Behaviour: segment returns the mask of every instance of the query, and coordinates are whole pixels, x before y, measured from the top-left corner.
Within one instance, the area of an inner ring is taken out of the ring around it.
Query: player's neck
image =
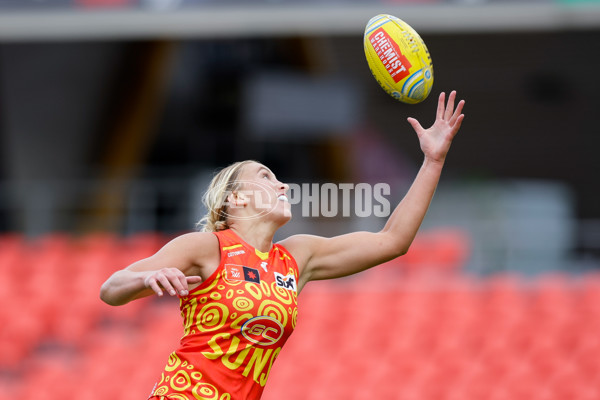
[[[273,238],[276,231],[270,224],[260,223],[247,223],[250,221],[240,221],[230,225],[230,228],[242,239],[247,243],[256,249],[262,252],[269,252],[273,243]]]

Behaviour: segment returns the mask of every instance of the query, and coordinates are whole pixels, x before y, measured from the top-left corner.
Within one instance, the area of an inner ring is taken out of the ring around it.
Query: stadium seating
[[[569,276],[560,274],[526,278],[514,274],[481,278],[469,277],[461,273],[458,260],[466,256],[454,250],[439,250],[437,254],[453,254],[451,267],[443,265],[434,273],[419,274],[415,264],[430,264],[413,254],[408,260],[392,262],[361,274],[339,280],[310,283],[300,296],[298,326],[274,366],[263,399],[267,400],[339,399],[458,400],[464,399],[591,400],[600,398],[600,274]],[[0,270],[5,281],[0,287],[0,320],[0,399],[122,399],[143,398],[148,394],[182,332],[177,300],[146,298],[121,307],[108,307],[97,298],[101,283],[116,270],[156,251],[169,238],[153,233],[122,238],[108,234],[95,234],[77,238],[55,234],[33,240],[17,235],[0,236]],[[428,238],[429,243],[448,243],[452,240]]]

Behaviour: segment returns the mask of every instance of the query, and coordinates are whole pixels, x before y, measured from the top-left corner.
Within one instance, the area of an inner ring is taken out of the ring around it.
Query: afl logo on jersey
[[[259,345],[266,346],[274,344],[283,336],[284,328],[280,322],[272,317],[264,316],[257,316],[245,322],[241,329],[242,335],[251,342]]]

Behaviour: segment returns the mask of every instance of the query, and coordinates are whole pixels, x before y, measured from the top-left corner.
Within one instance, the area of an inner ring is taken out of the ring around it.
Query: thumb
[[[415,118],[409,117],[408,116],[407,120],[416,132],[418,133],[423,130],[423,128],[419,122]]]
[[[188,284],[192,284],[202,282],[202,277],[198,276],[186,276],[186,280]]]

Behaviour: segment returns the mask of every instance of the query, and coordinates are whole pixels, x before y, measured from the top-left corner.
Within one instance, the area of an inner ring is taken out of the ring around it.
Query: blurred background
[[[192,230],[205,211],[199,201],[214,171],[237,160],[255,159],[268,165],[282,181],[292,183],[389,183],[391,204],[401,200],[421,164],[422,154],[406,117],[416,117],[424,126],[433,123],[438,92],[456,90],[466,101],[466,119],[448,157],[441,184],[420,233],[406,256],[373,270],[340,281],[312,283],[301,295],[299,326],[275,366],[264,399],[464,399],[600,399],[600,189],[596,176],[600,171],[600,129],[594,114],[600,107],[600,2],[591,0],[386,0],[268,0],[262,1],[160,0],[0,0],[0,270],[5,281],[0,289],[0,398],[145,398],[181,334],[177,301],[146,299],[116,309],[98,300],[99,285],[115,271],[151,254],[173,236]],[[369,18],[385,12],[405,20],[421,34],[432,55],[435,79],[431,97],[419,105],[408,106],[391,99],[374,81],[363,54],[362,33]],[[300,204],[293,206],[294,220],[280,231],[278,239],[298,232],[330,236],[354,230],[379,230],[386,218],[303,217]]]

